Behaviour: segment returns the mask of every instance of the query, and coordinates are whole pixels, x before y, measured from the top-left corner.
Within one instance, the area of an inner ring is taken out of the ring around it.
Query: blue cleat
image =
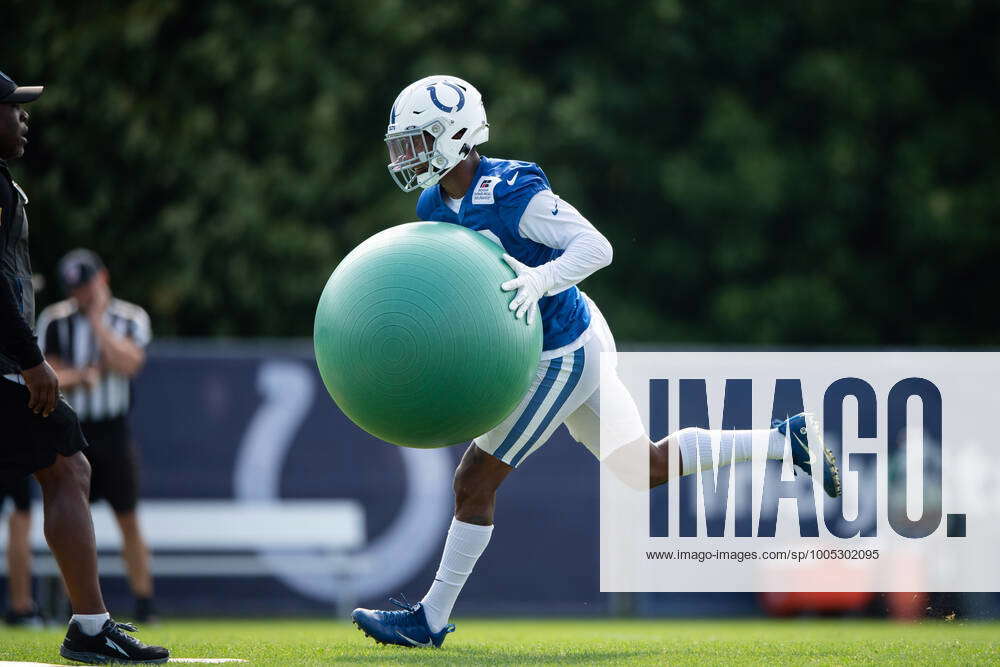
[[[772,425],[783,435],[790,435],[793,464],[807,474],[813,477],[812,464],[817,462],[817,458],[811,449],[810,443],[823,453],[823,488],[830,497],[835,498],[841,495],[841,483],[837,463],[832,453],[823,445],[822,432],[818,422],[812,413],[802,412],[783,421],[775,420]]]
[[[420,603],[410,605],[404,595],[402,602],[390,597],[389,601],[401,609],[397,611],[383,611],[358,608],[353,611],[351,617],[355,625],[367,636],[382,644],[393,644],[408,647],[440,647],[448,633],[453,632],[456,626],[449,624],[437,633],[433,633],[428,625],[423,607]]]

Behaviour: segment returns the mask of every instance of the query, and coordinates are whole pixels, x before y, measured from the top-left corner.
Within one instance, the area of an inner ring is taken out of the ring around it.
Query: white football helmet
[[[406,87],[398,96],[392,106],[385,141],[388,147],[390,160],[388,167],[389,173],[404,192],[433,186],[446,174],[468,156],[474,146],[485,143],[489,136],[489,128],[481,95],[471,84],[454,76],[434,75],[419,80]]]

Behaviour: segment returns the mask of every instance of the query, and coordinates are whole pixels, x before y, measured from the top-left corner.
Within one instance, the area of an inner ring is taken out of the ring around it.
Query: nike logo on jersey
[[[519,173],[519,171],[515,171],[514,174],[505,182],[509,185],[513,185],[516,180],[517,180]]]
[[[422,646],[429,647],[433,646],[433,643],[430,639],[426,642],[418,642],[407,636],[401,632],[397,630],[397,635],[403,639],[407,641],[414,646]]]
[[[105,640],[106,645],[116,650],[124,656],[128,657],[128,653],[115,643],[108,637],[106,637]]]

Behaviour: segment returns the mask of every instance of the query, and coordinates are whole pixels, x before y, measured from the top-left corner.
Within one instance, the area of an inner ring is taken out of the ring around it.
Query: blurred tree
[[[1000,237],[997,31],[1000,5],[969,0],[930,0],[902,5],[884,0],[802,3],[654,0],[619,5],[600,1],[433,4],[417,10],[401,0],[351,2],[138,0],[102,4],[15,0],[5,16],[11,38],[0,44],[0,68],[26,83],[44,82],[47,94],[30,109],[34,117],[28,156],[14,169],[30,194],[36,266],[51,278],[58,257],[73,246],[89,246],[105,255],[120,295],[148,306],[160,335],[309,336],[314,305],[333,266],[355,244],[382,228],[412,219],[415,196],[400,194],[387,175],[382,140],[390,101],[407,82],[435,71],[472,80],[485,94],[493,137],[484,154],[539,161],[557,190],[608,235],[615,247],[615,263],[586,282],[621,340],[671,343],[989,345],[1000,339],[1000,318],[991,303]],[[59,298],[53,287],[40,300]]]

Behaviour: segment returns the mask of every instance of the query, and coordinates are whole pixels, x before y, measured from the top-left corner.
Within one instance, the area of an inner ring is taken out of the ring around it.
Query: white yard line
[[[243,659],[229,658],[170,658],[169,663],[199,663],[203,664],[234,663],[245,663],[249,661]],[[0,661],[0,667],[67,667],[64,665],[59,665],[51,663],[28,662],[8,661]]]

